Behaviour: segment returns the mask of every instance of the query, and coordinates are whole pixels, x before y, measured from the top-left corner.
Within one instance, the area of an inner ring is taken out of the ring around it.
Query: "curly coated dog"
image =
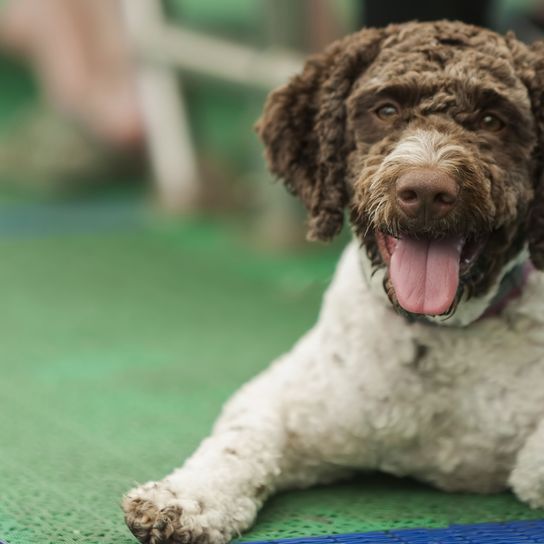
[[[270,95],[258,127],[271,169],[309,209],[309,238],[328,241],[341,230],[347,208],[355,238],[345,251],[325,298],[317,324],[284,356],[238,392],[226,406],[212,433],[184,465],[161,481],[148,483],[131,491],[124,499],[125,520],[142,543],[223,543],[250,527],[265,499],[279,490],[334,481],[362,468],[412,476],[446,491],[494,492],[507,488],[533,507],[544,507],[544,276],[534,270],[544,268],[544,188],[540,184],[544,162],[544,41],[527,47],[510,34],[505,36],[457,22],[439,21],[366,29],[337,42],[307,62],[302,73]]]

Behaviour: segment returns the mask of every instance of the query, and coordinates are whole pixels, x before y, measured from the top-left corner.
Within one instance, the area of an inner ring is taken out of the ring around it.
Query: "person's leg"
[[[27,58],[34,68],[46,94],[58,109],[80,122],[83,126],[108,143],[122,147],[130,147],[143,139],[143,123],[135,87],[129,53],[125,40],[125,31],[118,2],[112,0],[10,0],[0,13],[0,25],[3,46],[12,48]]]

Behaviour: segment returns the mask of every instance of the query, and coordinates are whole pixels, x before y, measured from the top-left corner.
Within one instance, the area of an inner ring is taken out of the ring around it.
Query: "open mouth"
[[[485,241],[458,236],[436,239],[415,238],[407,236],[397,238],[381,232],[376,232],[377,242],[381,255],[389,270],[389,276],[398,302],[403,309],[413,314],[440,315],[447,313],[452,307],[456,299],[462,277],[468,272],[479,255]]]

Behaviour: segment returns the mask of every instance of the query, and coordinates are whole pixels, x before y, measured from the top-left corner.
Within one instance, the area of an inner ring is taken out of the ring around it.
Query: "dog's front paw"
[[[124,497],[123,504],[125,515],[125,520],[129,528],[139,541],[146,544],[188,544],[192,543],[207,544],[223,544],[231,538],[228,532],[219,530],[215,525],[222,515],[211,507],[206,505],[201,501],[180,497],[163,482],[146,484],[130,492]]]
[[[139,541],[145,544],[224,544],[245,527],[239,526],[240,518],[235,514],[240,514],[239,510],[235,513],[230,511],[231,504],[226,501],[221,501],[221,497],[211,497],[208,501],[205,497],[191,498],[184,493],[170,487],[167,481],[155,483],[151,482],[133,490],[125,496],[122,504],[125,515],[125,520],[129,528]],[[252,516],[254,514],[254,508],[250,508]]]

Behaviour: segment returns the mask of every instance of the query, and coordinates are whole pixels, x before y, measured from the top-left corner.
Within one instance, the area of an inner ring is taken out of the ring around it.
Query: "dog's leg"
[[[513,471],[509,478],[509,482],[513,490],[520,499],[535,508],[544,508],[544,420],[542,420],[536,429],[530,436],[518,454],[515,466]]]
[[[297,407],[290,405],[289,380],[291,363],[295,363],[293,354],[241,389],[227,406],[213,433],[184,465],[161,481],[148,483],[129,492],[123,502],[127,524],[141,542],[153,544],[164,543],[186,543],[221,544],[238,535],[252,524],[261,505],[268,496],[279,489],[296,486],[303,487],[320,482],[331,481],[348,474],[346,470],[328,465],[301,453],[291,442],[292,438],[286,427],[285,414]]]

